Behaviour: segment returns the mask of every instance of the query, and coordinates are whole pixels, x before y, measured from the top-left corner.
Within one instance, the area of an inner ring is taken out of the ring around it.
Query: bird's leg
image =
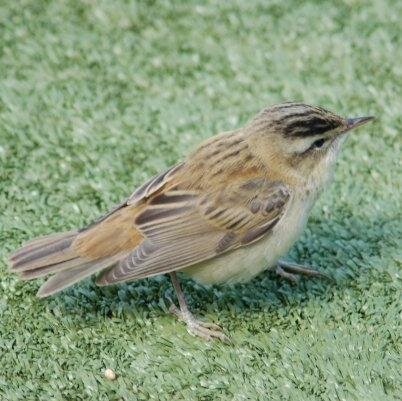
[[[224,334],[219,326],[213,323],[203,322],[196,319],[192,314],[188,308],[183,291],[182,290],[179,281],[175,272],[171,272],[170,275],[172,283],[176,293],[179,304],[179,309],[169,298],[170,303],[169,312],[173,313],[178,319],[186,323],[188,332],[193,335],[201,337],[207,340],[211,340],[217,338],[223,341],[229,341],[228,337]]]
[[[331,277],[327,275],[311,268],[307,267],[297,264],[289,262],[281,261],[277,262],[276,272],[278,275],[291,281],[296,283],[300,279],[300,275],[303,275],[311,277],[323,277],[329,279]]]

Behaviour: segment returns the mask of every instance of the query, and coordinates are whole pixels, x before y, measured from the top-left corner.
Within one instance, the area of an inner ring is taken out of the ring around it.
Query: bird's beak
[[[374,117],[372,116],[367,116],[367,117],[347,118],[346,121],[346,130],[345,128],[344,132],[350,131],[350,130],[360,126],[367,123],[368,122],[374,120]]]

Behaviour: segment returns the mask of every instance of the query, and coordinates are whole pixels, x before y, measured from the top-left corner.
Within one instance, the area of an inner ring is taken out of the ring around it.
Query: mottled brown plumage
[[[247,280],[259,273],[266,266],[273,266],[297,238],[317,197],[330,178],[340,145],[347,131],[372,118],[344,119],[324,109],[299,103],[285,103],[266,108],[240,129],[218,135],[204,142],[182,162],[157,175],[141,186],[128,198],[104,216],[84,229],[50,236],[29,242],[11,256],[11,269],[28,279],[54,274],[39,290],[38,296],[50,295],[90,275],[100,272],[97,279],[98,285],[106,285],[170,272],[178,295],[181,311],[172,307],[175,313],[186,321],[191,331],[207,338],[224,336],[217,327],[195,321],[188,310],[174,271],[182,271],[202,282],[231,282]],[[288,271],[315,274],[311,271],[292,265],[283,275],[292,276]]]

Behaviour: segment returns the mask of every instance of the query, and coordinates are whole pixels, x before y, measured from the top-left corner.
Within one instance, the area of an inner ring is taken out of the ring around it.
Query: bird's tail
[[[12,271],[20,274],[21,278],[28,280],[54,273],[40,288],[37,294],[41,298],[55,293],[115,263],[122,258],[122,255],[115,255],[93,260],[80,256],[76,251],[72,245],[78,234],[77,230],[64,233],[50,235],[27,242],[10,256],[10,262]]]

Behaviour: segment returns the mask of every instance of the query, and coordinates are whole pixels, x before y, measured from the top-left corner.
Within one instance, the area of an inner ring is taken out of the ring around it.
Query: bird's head
[[[262,111],[246,126],[251,140],[254,140],[259,154],[272,166],[280,166],[289,173],[293,172],[305,177],[315,174],[325,174],[335,160],[339,152],[340,146],[346,137],[349,131],[372,120],[373,117],[344,118],[320,107],[316,107],[300,103],[283,103],[266,108]]]

